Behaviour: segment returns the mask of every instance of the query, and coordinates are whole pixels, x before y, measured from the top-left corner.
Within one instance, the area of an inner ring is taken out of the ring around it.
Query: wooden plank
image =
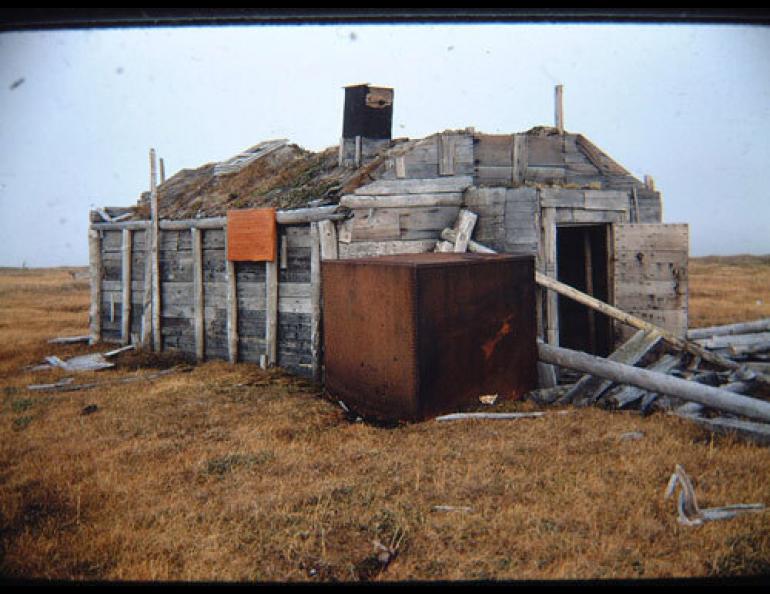
[[[737,335],[761,332],[770,331],[770,318],[765,318],[748,322],[706,327],[688,330],[687,337],[692,340],[708,338],[719,336]]]
[[[447,134],[438,134],[436,138],[438,146],[438,174],[441,176],[449,176],[455,174],[455,136]]]
[[[310,300],[312,375],[313,380],[320,383],[322,379],[321,324],[321,264],[323,245],[323,235],[328,231],[319,223],[311,223],[310,233],[311,241],[310,276],[311,296]],[[334,240],[334,260],[337,256],[337,244]],[[334,228],[334,223],[326,221],[327,224]]]
[[[563,101],[563,85],[555,85],[555,126],[561,135],[564,133],[564,124]]]
[[[390,195],[417,194],[451,192],[461,192],[473,184],[473,178],[469,176],[455,176],[430,179],[379,180],[363,186],[353,191],[357,195]]]
[[[455,226],[456,236],[454,250],[455,253],[463,253],[467,251],[469,241],[473,232],[478,216],[474,213],[466,209],[462,209],[458,215],[456,227]]]
[[[162,349],[161,338],[161,302],[160,289],[159,250],[159,220],[157,186],[156,155],[154,149],[150,149],[150,190],[151,212],[151,246],[150,250],[152,270],[151,279],[152,305],[152,338],[153,350],[157,352]]]
[[[446,192],[442,193],[408,194],[386,195],[344,195],[340,200],[340,206],[352,209],[373,208],[402,208],[425,207],[460,206],[463,202],[463,194],[459,192]]]
[[[393,240],[400,238],[400,226],[398,213],[388,209],[376,209],[372,208],[367,210],[361,209],[352,210],[353,214],[351,230],[351,240],[354,242],[364,241]]]
[[[131,292],[132,284],[131,282],[132,246],[131,230],[124,229],[122,232],[122,279],[121,283],[122,287],[121,335],[121,342],[125,345],[129,344],[131,340],[130,332],[131,310]]]
[[[649,392],[636,386],[626,385],[617,391],[613,391],[607,395],[607,400],[613,401],[620,409],[644,397]],[[679,357],[667,354],[660,359],[648,367],[649,371],[666,374],[673,370],[681,361]]]
[[[496,135],[480,134],[475,137],[475,141],[473,149],[475,162],[482,167],[504,167],[510,170],[513,163],[513,136],[509,134],[503,135]]]
[[[205,357],[204,295],[203,280],[203,255],[201,229],[196,228],[191,229],[193,260],[193,285],[194,319],[195,351],[196,359],[202,361]]]
[[[539,359],[545,362],[599,376],[617,383],[634,385],[651,391],[681,398],[688,401],[697,402],[705,406],[765,421],[770,421],[770,403],[754,398],[744,396],[693,382],[604,359],[583,353],[546,344],[538,343]]]
[[[479,184],[490,184],[509,185],[513,183],[513,170],[511,165],[499,166],[477,165],[475,168],[476,177]]]
[[[523,183],[528,164],[527,136],[524,134],[515,134],[513,138],[512,155],[512,183],[519,184]]]
[[[529,164],[525,172],[524,180],[536,183],[548,183],[563,182],[566,175],[566,169],[562,167],[556,167],[534,166]]]
[[[334,222],[326,220],[315,223],[311,223],[311,278],[312,276],[312,253],[313,245],[312,241],[313,237],[313,225],[316,225],[320,243],[321,260],[336,260],[338,256],[337,239],[336,228]]]
[[[437,240],[407,240],[405,241],[355,242],[348,244],[339,244],[339,259],[346,259],[406,253],[424,253],[432,251]]]
[[[406,169],[404,156],[396,156],[394,162],[395,174],[396,178],[406,178]]]
[[[553,188],[541,188],[539,192],[540,194],[540,207],[571,208],[583,208],[586,202],[584,190]]]
[[[226,314],[228,357],[230,363],[236,363],[238,359],[238,315],[236,275],[234,261],[226,260],[226,283],[227,287],[226,308]]]
[[[604,210],[629,211],[629,193],[627,192],[608,190],[604,191],[590,190],[583,191],[585,201],[583,208],[590,210]]]
[[[659,332],[644,330],[638,330],[628,341],[624,343],[609,356],[608,360],[615,361],[629,365],[635,365],[661,341],[662,337]],[[563,403],[575,402],[578,406],[592,403],[599,399],[611,386],[613,382],[591,375],[583,375],[575,384],[558,402]]]
[[[558,135],[546,136],[541,136],[527,135],[528,165],[529,168],[564,168],[565,162],[563,148],[563,137]]]
[[[545,274],[550,277],[556,277],[556,261],[557,257],[556,246],[556,208],[541,208],[542,224],[543,261]],[[545,322],[547,342],[552,345],[559,345],[558,301],[558,297],[553,291],[546,294]]]
[[[279,241],[280,265],[280,269],[284,270],[288,268],[288,241],[286,235],[279,235]]]
[[[152,338],[152,272],[153,272],[151,251],[147,249],[144,253],[145,257],[144,262],[144,270],[142,308],[141,331],[140,341],[143,349],[150,349]],[[149,239],[152,242],[151,233]]]
[[[279,271],[276,261],[266,262],[265,296],[266,308],[265,337],[267,348],[266,366],[271,367],[277,365],[278,326],[279,276]]]
[[[90,322],[89,326],[90,336],[89,344],[94,344],[101,341],[102,337],[101,316],[102,286],[102,257],[100,236],[100,232],[92,229],[88,231],[89,245],[89,265],[90,287],[91,291],[90,296],[90,310],[89,314]]]
[[[402,234],[409,231],[435,231],[431,237],[437,236],[439,231],[448,226],[451,226],[457,217],[460,211],[460,207],[450,206],[448,207],[426,207],[403,209],[396,209],[399,219],[399,226]]]

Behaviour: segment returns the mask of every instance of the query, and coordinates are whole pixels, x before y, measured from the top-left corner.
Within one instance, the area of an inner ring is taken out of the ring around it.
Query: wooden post
[[[560,134],[564,133],[563,99],[563,85],[555,85],[555,126],[558,130]]]
[[[455,166],[454,159],[454,146],[455,140],[453,136],[446,136],[443,134],[438,134],[437,137],[438,167],[440,176],[450,175],[454,175]]]
[[[266,362],[268,367],[276,365],[277,361],[277,351],[278,309],[279,285],[279,272],[277,259],[275,260],[266,262],[266,277],[265,288],[266,292],[265,329],[265,338],[266,342],[267,358]]]
[[[102,290],[102,273],[103,269],[102,262],[100,232],[92,229],[88,232],[89,240],[89,268],[91,288],[90,319],[90,334],[89,343],[93,344],[101,341],[102,335],[101,312]]]
[[[235,262],[228,259],[226,262],[226,282],[227,286],[226,301],[227,307],[226,311],[227,321],[228,355],[230,363],[236,363],[238,359],[238,311],[237,286],[235,266]]]
[[[160,177],[160,183],[162,184],[164,183],[166,179],[165,174],[165,169],[163,157],[159,159]]]
[[[632,187],[631,192],[632,196],[633,216],[631,217],[631,221],[636,223],[640,222],[638,195],[637,192],[636,187]]]
[[[770,421],[770,403],[717,388],[632,366],[604,359],[576,351],[538,343],[539,360],[602,377],[617,383],[633,385],[649,391],[677,397],[713,408],[765,421]]]
[[[329,220],[324,220],[317,223],[311,223],[311,225],[317,225],[317,231],[319,236],[320,246],[320,256],[322,260],[334,260],[338,259],[338,249],[336,227],[334,222]],[[311,238],[313,232],[311,230]]]
[[[523,183],[528,163],[527,134],[514,134],[512,146],[512,182],[516,185]]]
[[[153,272],[151,249],[152,233],[150,228],[145,228],[144,232],[145,244],[145,250],[143,290],[142,320],[141,327],[141,345],[143,349],[148,349],[151,347],[152,331],[152,270]]]
[[[362,136],[355,136],[355,151],[354,158],[355,166],[360,168],[362,161]]]
[[[320,383],[322,379],[321,374],[322,365],[321,342],[321,300],[322,296],[321,277],[321,263],[323,243],[322,223],[327,223],[334,229],[334,224],[330,221],[310,223],[311,253],[310,263],[311,301],[311,340],[312,374],[313,380]],[[334,244],[336,249],[336,237]]]
[[[151,224],[151,252],[152,271],[151,275],[152,297],[152,334],[153,350],[158,351],[162,350],[161,337],[161,308],[159,262],[159,221],[157,187],[157,177],[156,154],[154,149],[150,149],[150,174]]]
[[[122,230],[122,245],[121,249],[122,261],[121,271],[122,295],[121,326],[121,344],[126,345],[130,343],[131,339],[130,333],[131,311],[131,286],[132,244],[132,231],[128,229]]]
[[[455,253],[463,253],[467,251],[469,242],[478,217],[476,214],[466,209],[462,209],[459,214],[457,221],[456,237],[455,241],[454,250]]]
[[[545,274],[550,277],[555,278],[557,273],[557,262],[555,208],[545,206],[542,210],[543,265]],[[554,345],[559,345],[558,295],[551,292],[546,295],[545,322],[547,343]]]
[[[650,175],[645,175],[644,178],[644,183],[646,188],[651,191],[655,191],[655,185],[654,178]]]
[[[193,288],[194,310],[194,328],[196,355],[197,360],[202,361],[205,357],[205,341],[204,308],[203,271],[203,260],[202,239],[201,230],[193,227],[191,230],[193,263]]]

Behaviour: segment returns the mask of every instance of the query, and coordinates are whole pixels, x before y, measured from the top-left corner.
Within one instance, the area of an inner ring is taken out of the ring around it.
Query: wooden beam
[[[514,184],[522,184],[527,171],[528,163],[528,151],[526,134],[515,134],[513,137],[512,162],[512,180]]]
[[[619,321],[638,329],[652,330],[660,333],[664,341],[676,348],[699,356],[705,361],[729,369],[737,369],[740,364],[708,351],[699,345],[682,339],[664,329],[614,307],[577,290],[546,275],[536,271],[535,276],[536,283],[548,289],[553,293],[558,293],[594,309]]]
[[[545,274],[552,278],[556,277],[557,269],[556,222],[556,208],[546,207],[541,209],[542,215],[542,230],[543,262]],[[558,345],[559,341],[558,296],[552,292],[546,295],[545,312],[546,339],[549,344]]]
[[[194,312],[194,333],[195,339],[196,359],[200,361],[205,359],[204,295],[203,276],[203,261],[202,234],[200,229],[192,227],[191,232],[192,253],[193,261],[193,290]]]
[[[591,246],[589,229],[585,228],[582,230],[584,259],[586,295],[594,296],[593,281],[593,266]],[[588,320],[588,337],[589,351],[595,352],[596,342],[596,324],[595,311],[591,308],[587,308]]]
[[[462,209],[458,215],[456,227],[456,236],[454,248],[454,253],[463,253],[467,251],[469,242],[478,217],[478,215],[466,209]]]
[[[539,357],[541,361],[599,376],[617,383],[634,385],[650,391],[680,398],[688,401],[697,402],[705,406],[764,421],[770,421],[770,403],[697,383],[604,359],[583,353],[539,342],[538,347]]]
[[[334,222],[327,220],[311,223],[311,247],[314,245],[313,240],[313,227],[315,226],[319,236],[320,246],[320,256],[322,260],[336,260],[338,257],[338,249],[336,227]]]
[[[467,246],[469,251],[476,253],[489,253],[487,254],[497,253],[496,251],[481,244],[473,240],[469,240]],[[446,228],[441,231],[440,237],[447,242],[455,243],[457,235],[457,233],[454,229]],[[452,249],[447,250],[452,252]]]
[[[463,202],[463,195],[459,192],[444,192],[440,193],[412,194],[380,195],[362,195],[350,194],[342,196],[340,200],[340,206],[353,209],[362,208],[402,208],[425,207],[460,206]]]
[[[158,351],[162,350],[161,335],[161,306],[159,260],[159,220],[157,186],[157,173],[156,154],[154,149],[150,149],[150,190],[151,212],[151,235],[150,248],[152,267],[151,281],[152,289],[152,338],[153,350]]]
[[[166,180],[165,171],[165,167],[163,158],[159,158],[160,174],[160,183],[163,184]]]
[[[148,226],[145,232],[145,261],[143,285],[143,301],[142,310],[141,333],[140,341],[143,349],[150,349],[152,337],[152,266],[151,243],[151,232]]]
[[[226,276],[227,292],[226,296],[227,318],[227,326],[228,358],[230,363],[236,363],[238,359],[238,307],[235,262],[230,260],[226,260]]]
[[[129,344],[131,340],[130,332],[131,312],[131,276],[132,254],[132,231],[125,228],[122,232],[122,240],[121,253],[122,257],[121,272],[122,299],[121,320],[121,343],[125,345]]]
[[[91,294],[90,295],[90,337],[89,342],[93,344],[101,341],[102,337],[101,310],[102,292],[101,286],[103,270],[102,261],[100,232],[95,230],[89,230],[89,267]]]
[[[279,276],[278,262],[274,260],[266,262],[266,279],[265,283],[266,297],[266,309],[265,313],[266,317],[265,326],[266,356],[266,366],[271,367],[277,364],[278,326]]]
[[[765,318],[754,321],[692,329],[688,330],[687,334],[687,338],[691,340],[711,338],[717,336],[735,335],[770,331],[770,318]]]
[[[436,138],[437,139],[438,157],[438,173],[442,176],[447,176],[454,175],[455,170],[454,149],[455,138],[450,135],[438,134]]]
[[[310,227],[311,247],[310,270],[311,298],[311,341],[312,375],[314,381],[320,383],[322,379],[321,317],[321,300],[322,296],[321,275],[321,261],[324,248],[324,236],[328,230],[322,227],[330,226],[333,232],[335,224],[330,221],[325,222],[311,223]],[[336,259],[336,234],[335,232],[334,243],[334,259]]]
[[[555,126],[558,130],[560,134],[564,134],[564,125],[563,102],[563,85],[555,85]]]

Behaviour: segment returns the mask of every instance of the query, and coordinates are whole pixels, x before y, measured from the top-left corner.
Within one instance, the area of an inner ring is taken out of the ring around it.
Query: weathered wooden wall
[[[235,356],[240,361],[261,362],[261,357],[267,355],[267,327],[266,264],[262,262],[235,262],[236,329],[233,335],[228,333],[228,269],[226,261],[226,241],[224,229],[160,230],[159,247],[161,346],[163,350],[175,349],[194,357],[199,354],[198,340],[202,342],[202,358],[232,358],[230,336],[238,337]],[[276,327],[276,364],[296,374],[310,378],[314,369],[312,330],[314,321],[311,279],[311,244],[310,225],[288,225],[279,227],[279,248],[283,256],[278,265],[278,317]],[[101,277],[100,319],[102,341],[138,342],[143,322],[145,251],[145,230],[129,230],[131,241],[131,282],[130,335],[126,341],[122,331],[123,297],[123,230],[96,231],[100,235]],[[196,339],[196,312],[201,305],[196,298],[195,233],[201,234],[200,270],[203,335]]]

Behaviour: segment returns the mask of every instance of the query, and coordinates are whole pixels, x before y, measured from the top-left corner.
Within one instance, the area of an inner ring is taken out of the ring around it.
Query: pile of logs
[[[536,282],[542,289],[554,291],[636,329],[636,333],[607,358],[599,357],[539,342],[538,346],[540,365],[545,369],[573,370],[582,373],[572,385],[558,386],[548,381],[539,395],[540,401],[580,406],[595,405],[620,409],[636,408],[644,415],[658,409],[686,418],[715,433],[730,433],[757,443],[770,445],[770,367],[770,319],[738,324],[692,330],[683,338],[577,290],[537,271]],[[494,253],[491,249],[470,239],[475,221],[473,213],[461,211],[454,229],[443,229],[435,251]]]

